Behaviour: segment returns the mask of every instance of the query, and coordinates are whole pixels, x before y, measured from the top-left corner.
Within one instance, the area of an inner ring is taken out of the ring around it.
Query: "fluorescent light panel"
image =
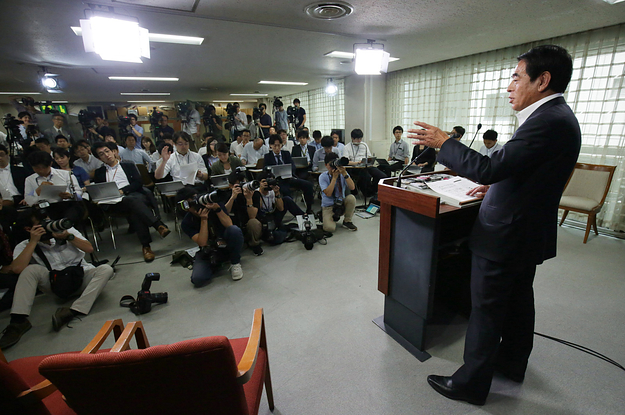
[[[356,49],[355,63],[354,70],[359,75],[379,75],[383,72],[387,72],[388,67],[389,53],[381,49],[373,49],[368,48],[364,49]]]
[[[205,38],[198,37],[184,36],[164,34],[153,33],[149,33],[149,41],[153,42],[170,43],[192,45],[201,45],[204,39]],[[77,36],[82,36],[82,27],[70,27]]]
[[[259,80],[259,84],[264,84],[283,85],[298,85],[302,86],[307,85],[309,84],[306,82],[298,82],[278,81],[265,81],[261,80],[260,82]]]
[[[42,93],[40,92],[0,92],[0,95],[39,95]]]
[[[51,101],[51,103],[56,104],[64,104],[69,102],[67,101]]]
[[[100,56],[103,60],[129,62],[134,63],[142,63],[141,57],[150,58],[150,50],[149,45],[148,30],[139,26],[138,22],[100,16],[94,16],[88,19],[81,19],[80,22],[83,36],[82,36],[85,52],[94,52]]]
[[[119,80],[142,81],[159,81],[168,82],[179,81],[179,78],[167,77],[141,77],[121,76],[109,76],[109,80]]]
[[[254,93],[250,94],[230,94],[230,96],[235,96],[252,97],[265,97],[269,95],[267,94]]]
[[[211,102],[216,103],[230,103],[234,101],[232,100],[214,100]],[[237,102],[258,102],[255,100],[237,100]]]
[[[327,57],[328,57],[344,59],[353,59],[354,57],[354,53],[350,52],[336,51],[332,51],[325,54],[323,55]],[[389,57],[389,62],[392,62],[400,60],[400,58],[393,57]],[[621,1],[625,1],[625,0],[619,0]]]
[[[123,92],[119,95],[126,96],[168,96],[171,94],[168,92],[157,93],[139,92],[135,92],[137,93],[131,92]]]
[[[129,100],[128,103],[164,103],[168,101],[159,101],[157,100],[145,101]]]

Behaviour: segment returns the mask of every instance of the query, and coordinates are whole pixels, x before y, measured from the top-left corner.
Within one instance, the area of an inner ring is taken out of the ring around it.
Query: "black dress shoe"
[[[484,405],[487,398],[477,398],[454,385],[451,377],[447,377],[435,375],[429,375],[427,379],[430,386],[436,391],[447,398],[455,400],[464,401],[474,405]]]

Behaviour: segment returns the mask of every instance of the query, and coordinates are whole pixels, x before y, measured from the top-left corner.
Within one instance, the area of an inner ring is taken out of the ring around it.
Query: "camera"
[[[209,238],[208,245],[200,248],[200,253],[203,259],[209,261],[210,266],[213,271],[217,270],[221,265],[222,263],[226,261],[228,256],[224,249],[221,249],[215,240]]]
[[[314,235],[312,231],[312,223],[309,219],[309,215],[303,215],[303,224],[305,229],[301,235],[302,241],[307,251],[308,250],[312,250],[317,239]]]
[[[96,112],[88,111],[84,109],[80,110],[78,114],[78,118],[79,122],[83,128],[84,130],[94,127],[94,121],[97,116]]]
[[[291,123],[295,123],[295,121],[299,112],[298,108],[294,106],[288,106],[287,108],[288,122]]]
[[[69,229],[73,227],[73,222],[66,218],[56,220],[52,220],[48,218],[41,220],[40,225],[49,233],[59,233]]]
[[[344,215],[345,211],[344,201],[341,199],[336,199],[333,206],[332,207],[332,211],[333,215],[332,218],[334,222],[338,222],[343,215]]]
[[[276,108],[283,107],[284,104],[283,103],[280,98],[282,97],[274,97],[273,106]]]
[[[153,128],[153,129],[157,129],[160,127],[160,123],[161,119],[164,114],[164,113],[158,110],[157,107],[153,107],[153,109],[150,113],[149,118],[150,123]]]
[[[226,111],[229,116],[235,116],[237,113],[237,109],[232,103],[228,103],[226,107]]]
[[[33,98],[29,97],[22,97],[22,104],[26,107],[33,107],[38,104],[40,103],[38,102],[36,102]]]
[[[252,117],[255,121],[259,120],[262,114],[261,113],[260,109],[258,107],[254,107],[253,109],[253,113]]]
[[[209,203],[224,203],[228,201],[229,196],[227,191],[219,189],[220,190],[215,190],[209,193],[195,195],[193,201],[183,200],[178,202],[178,206],[182,211],[187,211],[191,208],[196,208],[199,206],[204,206]]]
[[[348,165],[349,163],[349,159],[346,157],[340,157],[342,158],[337,158],[333,160],[329,163],[330,167],[334,169],[338,169],[340,167],[344,167]]]
[[[184,102],[180,102],[176,104],[176,109],[178,113],[179,118],[180,118],[182,123],[184,123],[188,122],[188,118],[192,109],[192,106],[190,101],[186,101]]]
[[[131,306],[131,310],[136,314],[144,314],[151,311],[153,303],[158,304],[163,304],[168,302],[168,295],[166,292],[158,293],[151,293],[150,289],[152,281],[160,281],[160,273],[147,273],[144,278],[141,289],[137,294],[137,298],[134,306]]]
[[[241,184],[242,191],[246,189],[252,191],[252,192],[260,188],[260,182],[257,180],[253,180]]]

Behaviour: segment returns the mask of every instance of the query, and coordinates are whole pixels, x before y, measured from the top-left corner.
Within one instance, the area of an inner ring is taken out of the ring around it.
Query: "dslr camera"
[[[137,294],[137,298],[134,306],[131,306],[131,311],[138,315],[150,312],[152,308],[152,304],[163,304],[168,302],[168,293],[164,292],[160,293],[151,293],[150,289],[152,281],[160,281],[160,273],[147,273],[144,278],[141,289]]]
[[[340,167],[344,167],[348,165],[349,163],[349,159],[346,157],[342,157],[333,160],[329,163],[330,167],[334,169],[338,169]]]
[[[343,199],[335,199],[334,205],[332,207],[332,211],[333,215],[332,218],[334,222],[338,222],[345,212],[345,207]]]
[[[191,208],[200,206],[204,206],[209,203],[226,203],[229,197],[228,192],[224,190],[219,189],[211,192],[195,195],[192,201],[184,200],[178,202],[178,206],[182,211],[187,211]]]

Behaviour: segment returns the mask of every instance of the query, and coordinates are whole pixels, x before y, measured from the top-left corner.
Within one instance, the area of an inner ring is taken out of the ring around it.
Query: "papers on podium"
[[[407,186],[408,189],[440,197],[442,203],[457,207],[464,207],[469,206],[481,201],[483,199],[468,195],[466,193],[480,185],[468,179],[461,177],[455,176],[445,180],[432,181],[426,182],[428,189],[423,189],[419,183],[412,183]]]

